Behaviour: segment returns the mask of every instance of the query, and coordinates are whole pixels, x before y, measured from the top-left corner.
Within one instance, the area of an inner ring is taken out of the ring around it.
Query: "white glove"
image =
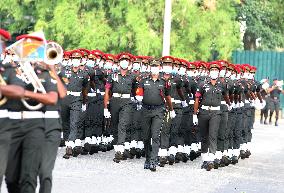
[[[82,104],[81,110],[82,112],[86,111],[87,105],[86,104]]]
[[[171,111],[170,112],[170,118],[172,119],[176,117],[176,114],[174,110],[173,110]]]
[[[233,107],[233,102],[231,105],[227,105],[228,109],[228,111],[231,111]]]
[[[181,101],[182,106],[183,108],[188,107],[188,105],[186,101]]]
[[[104,117],[106,118],[110,118],[111,116],[111,114],[108,109],[104,109]]]
[[[138,102],[142,102],[143,98],[143,96],[138,96],[138,95],[135,97]]]
[[[193,115],[193,123],[194,125],[198,125],[198,119],[197,115]]]
[[[135,98],[133,97],[130,98],[132,102],[136,102]]]
[[[137,109],[138,111],[141,110],[142,106],[141,104],[137,104]]]

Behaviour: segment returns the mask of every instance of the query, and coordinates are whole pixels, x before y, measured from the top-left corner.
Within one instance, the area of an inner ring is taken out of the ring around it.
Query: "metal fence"
[[[232,60],[234,64],[243,64],[247,63],[257,67],[256,79],[259,81],[264,78],[269,77],[270,81],[270,83],[272,83],[274,78],[278,78],[278,80],[284,80],[284,52],[268,51],[234,51],[232,55]],[[284,106],[284,97],[282,94],[281,96],[281,107],[283,110]]]

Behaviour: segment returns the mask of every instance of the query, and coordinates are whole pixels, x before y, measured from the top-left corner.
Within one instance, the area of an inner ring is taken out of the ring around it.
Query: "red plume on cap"
[[[17,41],[24,38],[34,39],[39,41],[43,41],[43,39],[37,36],[32,36],[28,34],[22,34],[24,35],[17,36],[16,39]]]
[[[220,71],[222,69],[222,65],[217,61],[213,61],[208,63],[208,67],[209,69],[214,68],[218,68]]]
[[[188,63],[190,63],[188,61],[183,59],[179,59],[179,61],[180,61],[182,66],[187,67],[188,67]]]
[[[0,36],[1,36],[6,40],[11,40],[11,34],[7,31],[3,29],[0,28]]]
[[[88,55],[92,52],[87,49],[83,48],[78,48],[80,49],[76,49],[79,50],[84,53],[84,56]]]
[[[115,59],[115,55],[111,54],[104,54],[104,56],[105,60],[109,60],[114,61]]]
[[[187,68],[190,69],[196,69],[197,67],[195,63],[193,62],[188,62],[187,64]]]
[[[100,50],[92,50],[91,53],[97,56],[98,56],[102,57],[104,54],[105,53]]]

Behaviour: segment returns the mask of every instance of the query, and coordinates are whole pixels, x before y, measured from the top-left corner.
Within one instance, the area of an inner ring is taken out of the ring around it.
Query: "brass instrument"
[[[49,42],[51,43],[47,43],[46,48],[46,58],[44,62],[47,64],[52,65],[58,64],[58,63],[62,62],[63,56],[63,51],[62,47],[58,44],[54,42]]]
[[[1,93],[0,95],[0,106],[4,105],[7,101],[7,98],[5,97],[1,97]],[[0,75],[0,85],[7,85],[1,74]]]

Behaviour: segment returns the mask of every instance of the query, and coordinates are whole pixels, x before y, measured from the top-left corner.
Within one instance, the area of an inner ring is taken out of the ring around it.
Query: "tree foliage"
[[[0,27],[7,29],[11,32],[16,35],[33,31],[43,29],[48,39],[56,41],[62,45],[65,49],[84,48],[91,49],[100,49],[105,52],[114,53],[118,53],[124,51],[128,51],[136,55],[150,55],[159,57],[162,52],[164,0],[95,0],[23,0],[21,1],[15,0],[0,1]],[[271,43],[271,39],[266,39],[270,33],[274,33],[273,26],[281,33],[284,27],[277,23],[281,18],[276,14],[270,13],[268,20],[265,13],[261,14],[259,12],[248,14],[253,6],[248,7],[244,6],[236,8],[240,0],[172,0],[171,55],[192,60],[211,60],[214,52],[218,52],[218,57],[228,59],[234,49],[240,48],[240,40],[239,25],[237,19],[237,14],[244,13],[249,20],[247,30],[263,38],[263,44],[270,43],[269,48],[276,44],[278,36]],[[277,0],[272,0],[271,6],[269,10],[273,7],[283,14],[283,10],[278,7]],[[267,33],[262,33],[263,29],[260,24],[252,25],[260,19],[263,25],[268,25],[265,31]]]

